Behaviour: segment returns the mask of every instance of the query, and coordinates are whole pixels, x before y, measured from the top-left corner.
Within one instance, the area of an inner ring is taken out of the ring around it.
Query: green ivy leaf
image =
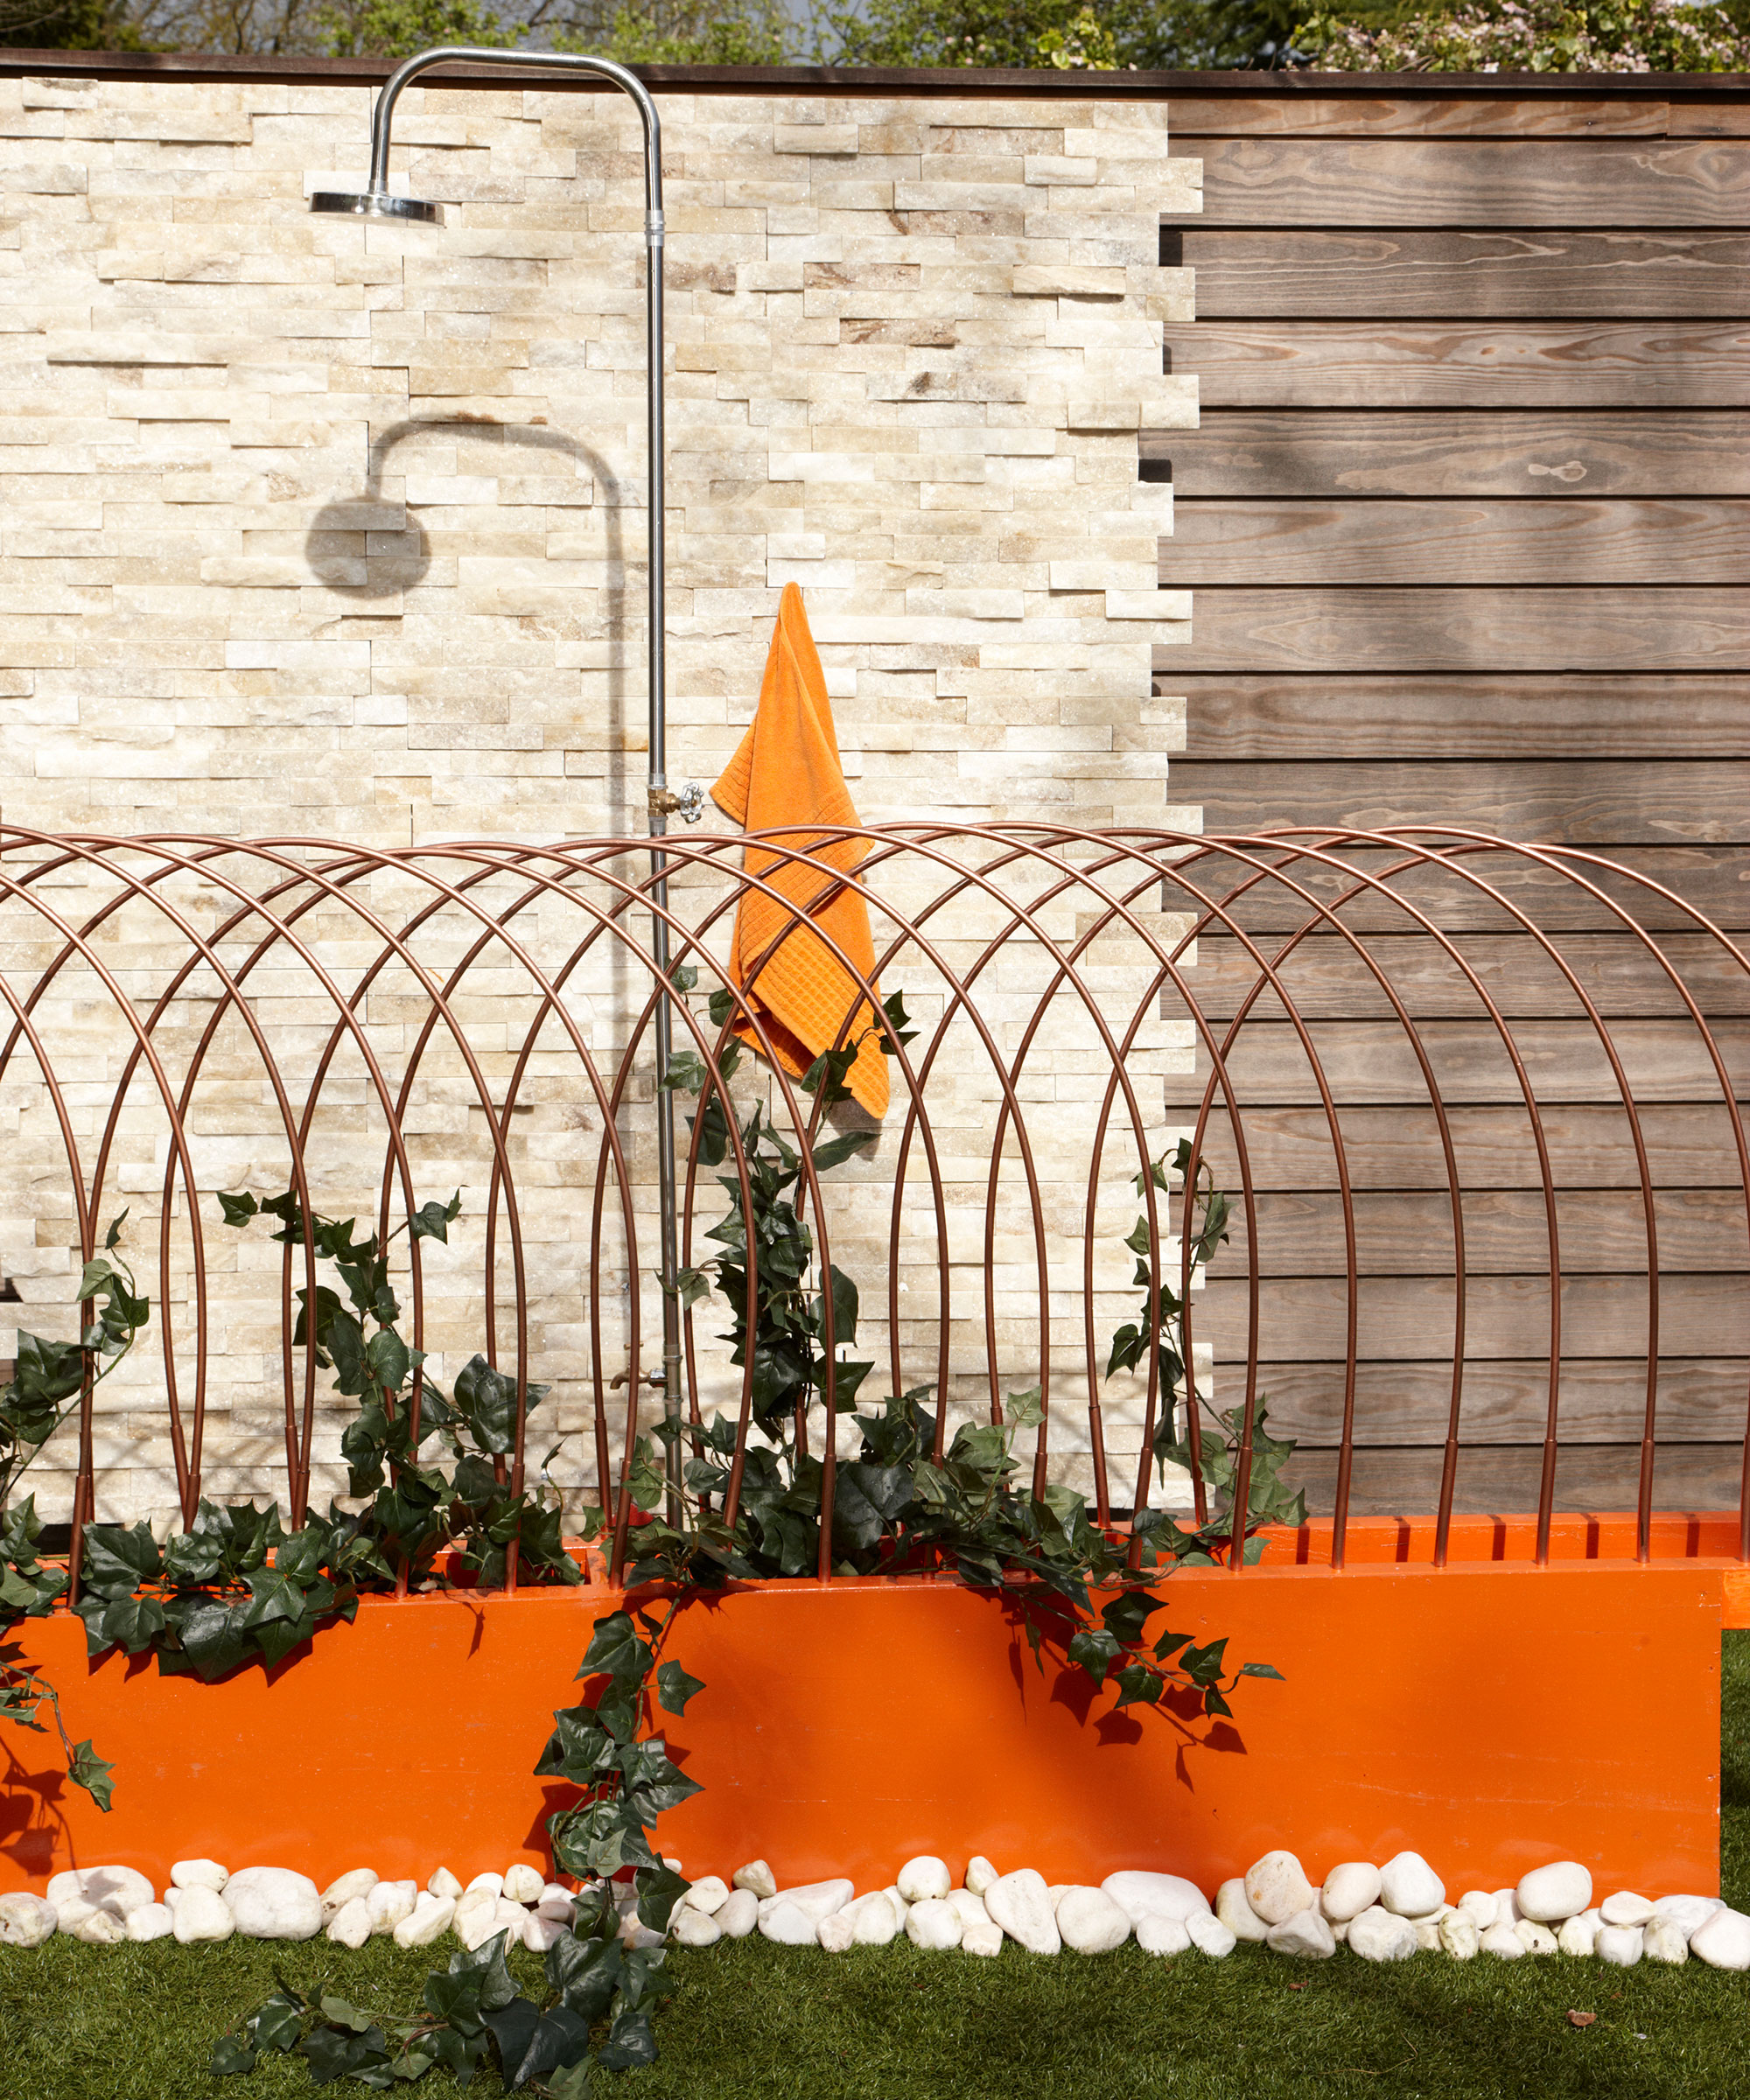
[[[664,1865],[657,1869],[640,1872],[634,1880],[638,1894],[637,1914],[640,1922],[650,1930],[666,1934],[673,1911],[692,1885],[686,1878]]]
[[[255,2069],[257,2059],[256,2051],[237,2037],[228,2034],[214,2042],[209,2068],[211,2075],[216,2077],[246,2075]]]
[[[656,1673],[658,1701],[664,1710],[678,1716],[683,1715],[688,1701],[704,1688],[704,1682],[690,1676],[679,1662],[672,1660],[659,1664]],[[1262,1674],[1262,1667],[1256,1667],[1253,1674]]]
[[[96,1755],[91,1739],[87,1739],[75,1745],[68,1762],[68,1774],[73,1782],[89,1794],[101,1811],[107,1813],[110,1810],[114,1788],[113,1765]]]
[[[1097,1685],[1103,1685],[1107,1673],[1122,1652],[1119,1642],[1103,1628],[1085,1627],[1074,1634],[1068,1646],[1068,1659],[1086,1670]]]

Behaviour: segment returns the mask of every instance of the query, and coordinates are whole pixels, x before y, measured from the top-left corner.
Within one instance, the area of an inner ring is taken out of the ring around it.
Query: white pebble
[[[736,1869],[732,1878],[732,1888],[751,1892],[758,1900],[770,1899],[777,1894],[777,1885],[770,1867],[764,1859],[756,1859]]]
[[[1310,1908],[1269,1928],[1266,1942],[1271,1950],[1298,1959],[1326,1959],[1334,1955],[1336,1944],[1329,1922],[1315,1909]]]
[[[74,1928],[72,1936],[85,1943],[94,1945],[116,1944],[126,1938],[128,1929],[125,1919],[111,1910],[88,1907]]]
[[[508,1869],[504,1876],[502,1892],[508,1900],[527,1905],[539,1901],[545,1879],[538,1869],[527,1864],[519,1863]]]
[[[1377,1963],[1396,1962],[1410,1958],[1419,1950],[1416,1928],[1400,1915],[1381,1906],[1373,1906],[1349,1921],[1346,1943],[1349,1950],[1363,1960]]]
[[[1497,1907],[1496,1923],[1516,1924],[1525,1914],[1519,1902],[1516,1888],[1504,1888],[1494,1892]]]
[[[1216,1897],[1215,1915],[1232,1932],[1238,1942],[1263,1944],[1270,1928],[1253,1909],[1246,1897],[1244,1880],[1235,1877],[1221,1884]]]
[[[801,1912],[814,1923],[845,1907],[854,1896],[854,1886],[849,1880],[840,1879],[798,1886],[778,1892],[777,1896],[765,1900],[760,1906],[761,1922],[775,1903],[781,1902]]]
[[[56,1908],[47,1899],[28,1892],[15,1892],[0,1896],[0,1944],[28,1950],[42,1944],[55,1935],[58,1925]]]
[[[1654,1906],[1655,1917],[1669,1920],[1677,1924],[1687,1938],[1692,1939],[1695,1931],[1710,1918],[1726,1907],[1720,1899],[1679,1894],[1660,1899]]]
[[[1461,1906],[1448,1912],[1440,1922],[1438,1931],[1440,1948],[1452,1958],[1464,1960],[1474,1957],[1479,1950],[1480,1935],[1475,1917]]]
[[[1679,1922],[1674,1919],[1656,1917],[1644,1927],[1643,1954],[1647,1960],[1674,1965],[1686,1962],[1690,1956],[1688,1938]]]
[[[1135,1930],[1138,1945],[1144,1952],[1156,1956],[1173,1956],[1188,1950],[1192,1944],[1192,1938],[1186,1922],[1176,1918],[1149,1915],[1137,1921]],[[1227,1931],[1208,1914],[1204,1914],[1222,1932]]]
[[[704,1876],[691,1885],[683,1900],[687,1907],[708,1915],[714,1915],[729,1898],[730,1889],[719,1876]]]
[[[1421,1919],[1438,1911],[1446,1900],[1445,1886],[1423,1857],[1411,1850],[1400,1852],[1382,1867],[1380,1903],[1384,1908],[1405,1918]]]
[[[1496,1924],[1480,1935],[1479,1944],[1480,1951],[1507,1960],[1523,1959],[1527,1951],[1513,1925],[1503,1922]]]
[[[1185,1928],[1193,1944],[1208,1958],[1224,1959],[1233,1952],[1236,1942],[1235,1933],[1219,1918],[1212,1914],[1193,1914],[1185,1921]]]
[[[1054,1956],[1060,1951],[1061,1941],[1046,1883],[1035,1869],[1020,1869],[1001,1876],[983,1893],[989,1914],[1007,1935],[1032,1953]]]
[[[738,1888],[733,1890],[724,1902],[713,1915],[725,1938],[740,1939],[748,1936],[755,1930],[758,1921],[759,1900],[752,1890]]]
[[[374,1936],[390,1934],[403,1922],[413,1915],[420,1894],[416,1885],[412,1880],[379,1881],[371,1889],[365,1899]]]
[[[225,1883],[225,1898],[245,1940],[313,1940],[322,1928],[322,1899],[309,1875],[295,1873],[288,1866],[246,1866]]]
[[[458,1900],[464,1891],[463,1884],[446,1866],[440,1866],[430,1876],[426,1886],[426,1893],[441,1899]]]
[[[499,1872],[487,1871],[476,1875],[466,1886],[464,1893],[470,1895],[485,1893],[498,1898],[504,1893],[504,1877]]]
[[[988,1920],[989,1913],[982,1897],[962,1887],[949,1891],[946,1899],[962,1918],[962,1926]]]
[[[1184,1921],[1194,1914],[1212,1914],[1208,1900],[1194,1883],[1181,1876],[1146,1870],[1124,1870],[1108,1876],[1100,1886],[1135,1924],[1148,1916]]]
[[[1642,1928],[1638,1926],[1624,1927],[1601,1924],[1597,1936],[1596,1951],[1598,1958],[1609,1964],[1626,1968],[1638,1964],[1642,1956],[1644,1939]]]
[[[125,1866],[110,1866],[63,1871],[49,1880],[46,1894],[47,1900],[56,1907],[58,1914],[64,1900],[75,1898],[94,1908],[108,1910],[118,1920],[124,1920],[134,1909],[158,1900],[151,1883],[144,1873]]]
[[[970,1891],[982,1897],[985,1891],[998,1877],[998,1871],[988,1858],[981,1855],[974,1855],[968,1864],[963,1886]]]
[[[673,1919],[671,1928],[673,1936],[680,1945],[695,1948],[708,1947],[716,1943],[724,1936],[717,1914],[702,1912],[690,1906],[678,1907]]]
[[[392,1933],[396,1944],[405,1949],[430,1945],[451,1928],[456,1909],[456,1899],[433,1896],[429,1891],[419,1893],[412,1911],[396,1923]]]
[[[170,1935],[173,1929],[173,1922],[170,1909],[160,1902],[143,1906],[131,1913],[126,1922],[126,1933],[130,1942],[148,1942]]]
[[[348,1871],[336,1878],[321,1893],[319,1900],[322,1918],[326,1924],[354,1898],[367,1898],[378,1881],[377,1874],[368,1867]]]
[[[1368,1862],[1346,1862],[1336,1866],[1326,1875],[1320,1894],[1320,1908],[1328,1922],[1336,1922],[1352,1920],[1379,1902],[1382,1881],[1380,1869]]]
[[[962,1953],[984,1958],[991,1958],[1001,1955],[1004,1939],[1003,1931],[988,1916],[982,1921],[974,1921],[964,1925],[960,1945]]]
[[[1650,1900],[1632,1891],[1618,1891],[1607,1897],[1599,1908],[1601,1922],[1606,1925],[1619,1927],[1645,1926],[1655,1914],[1654,1905]]]
[[[1556,1934],[1546,1925],[1529,1918],[1521,1920],[1514,1928],[1528,1954],[1542,1956],[1557,1952],[1558,1944]]]
[[[222,1891],[229,1877],[227,1868],[216,1862],[205,1858],[175,1862],[171,1870],[171,1884],[179,1888],[200,1886],[218,1892]]]
[[[1469,1889],[1461,1896],[1459,1907],[1471,1917],[1480,1934],[1502,1921],[1496,1899],[1492,1893]]]
[[[950,1872],[945,1862],[936,1856],[924,1855],[909,1859],[900,1869],[898,1877],[898,1887],[909,1903],[946,1898],[953,1885]]]
[[[818,1921],[808,1915],[794,1903],[780,1899],[763,1906],[759,1925],[760,1935],[776,1943],[785,1945],[812,1945],[816,1943]]]
[[[855,1939],[856,1906],[830,1914],[821,1921],[816,1928],[816,1943],[825,1951],[837,1953],[848,1950]]]
[[[1713,1967],[1733,1971],[1750,1970],[1750,1918],[1724,1906],[1692,1931],[1689,1943],[1690,1953]]]
[[[1112,1951],[1130,1939],[1130,1918],[1102,1889],[1088,1886],[1073,1886],[1057,1906],[1055,1918],[1063,1943],[1077,1953],[1091,1956]]]
[[[946,1951],[960,1945],[963,1929],[959,1914],[945,1900],[927,1898],[914,1904],[907,1914],[905,1928],[908,1938],[920,1950]]]
[[[853,1934],[855,1944],[864,1946],[888,1945],[900,1932],[908,1908],[897,1901],[886,1891],[877,1891],[857,1908]]]
[[[1583,1864],[1572,1860],[1553,1862],[1531,1871],[1522,1878],[1515,1893],[1520,1915],[1542,1923],[1555,1924],[1586,1909],[1592,1903],[1592,1873]]]
[[[1600,1922],[1596,1910],[1589,1909],[1564,1921],[1558,1932],[1558,1949],[1562,1954],[1578,1958],[1592,1958],[1596,1953],[1596,1942]]]
[[[326,1928],[326,1937],[331,1942],[354,1950],[361,1948],[372,1936],[369,1911],[366,1899],[361,1896],[348,1900],[331,1919]]]
[[[1268,1928],[1281,1924],[1306,1911],[1312,1903],[1313,1890],[1297,1857],[1290,1852],[1278,1850],[1266,1853],[1248,1870],[1243,1880],[1244,1895],[1253,1912]]]

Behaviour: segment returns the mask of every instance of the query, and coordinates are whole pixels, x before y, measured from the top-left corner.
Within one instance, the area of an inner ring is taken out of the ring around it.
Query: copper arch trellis
[[[1237,1409],[1240,1508],[1264,1377],[1285,1364],[1329,1475],[1330,1560],[1342,1565],[1359,1467],[1389,1447],[1437,1452],[1436,1560],[1487,1452],[1536,1452],[1536,1558],[1546,1559],[1567,1460],[1591,1445],[1633,1452],[1636,1552],[1645,1560],[1674,1452],[1730,1472],[1740,1556],[1750,1559],[1750,1344],[1711,1334],[1676,1437],[1660,1433],[1675,1358],[1663,1348],[1661,1219],[1706,1159],[1705,1276],[1750,1269],[1750,1156],[1735,1085],[1750,962],[1732,937],[1667,887],[1595,855],[1460,830],[1304,830],[1242,836],[919,822],[867,828],[855,877],[772,837],[799,907],[741,871],[739,836],[669,839],[661,877],[638,871],[648,841],[463,842],[390,850],[337,842],[0,832],[0,1097],[18,1118],[6,1226],[46,1247],[60,1229],[87,1259],[123,1199],[156,1228],[160,1389],[129,1388],[129,1415],[162,1418],[178,1513],[267,1469],[248,1365],[266,1362],[292,1522],[332,1460],[313,1344],[293,1347],[293,1296],[317,1276],[309,1232],[258,1288],[214,1242],[212,1193],[249,1173],[394,1220],[452,1177],[471,1193],[437,1300],[416,1241],[404,1257],[413,1340],[443,1358],[463,1312],[519,1381],[513,1484],[526,1477],[528,1382],[558,1383],[623,1554],[652,1311],[654,1043],[667,1005],[680,1043],[710,1071],[732,1026],[707,1018],[738,899],[756,887],[790,915],[769,956],[839,890],[860,892],[876,928],[877,967],[858,989],[904,987],[919,1039],[892,1042],[894,1106],[867,1164],[823,1186],[804,1143],[799,1199],[820,1264],[856,1263],[892,1391],[935,1390],[939,1444],[955,1410],[1002,1420],[1005,1385],[1041,1388],[1032,1481],[1074,1478],[1102,1523],[1122,1526],[1163,1495],[1206,1512],[1200,1406],[1183,1410],[1191,1477],[1169,1482],[1150,1459],[1162,1400],[1152,1351],[1144,1376],[1104,1377],[1106,1324],[1131,1289],[1110,1258],[1140,1210],[1151,1292],[1174,1268],[1194,1391]],[[1419,1443],[1376,1396],[1392,1364],[1375,1309],[1406,1276],[1412,1314],[1444,1339],[1444,1417]],[[1237,1236],[1196,1292],[1182,1184],[1160,1193],[1147,1166],[1179,1135],[1228,1191]],[[700,1307],[683,1321],[685,1418],[736,1417],[732,1513],[749,1445],[752,1367],[728,1368]],[[1397,1180],[1438,1199],[1440,1267],[1380,1267],[1380,1111],[1393,1111]],[[1576,1277],[1599,1283],[1623,1333],[1631,1292],[1645,1312],[1592,1382],[1615,1438],[1574,1424],[1577,1355],[1562,1304]],[[1506,1161],[1541,1221],[1537,1259],[1478,1270],[1471,1209]],[[1472,1396],[1517,1306],[1545,1331],[1515,1442]],[[816,1134],[819,1107],[768,1059],[724,1093],[744,1114],[752,1085],[791,1138]],[[88,1390],[71,1466],[74,1552],[110,1480]],[[1605,1271],[1564,1219],[1578,1190],[1642,1251]],[[696,1262],[712,1185],[694,1137],[682,1172],[682,1263]],[[823,1577],[828,1574],[836,1452],[831,1369],[818,1406]],[[697,989],[670,1000],[634,926],[653,912]],[[748,1166],[732,1114],[724,1200],[748,1205]],[[1341,1250],[1301,1275],[1311,1219],[1326,1218]],[[272,1347],[230,1346],[224,1307],[245,1306]],[[1341,1353],[1311,1340],[1326,1317],[1341,1328]]]

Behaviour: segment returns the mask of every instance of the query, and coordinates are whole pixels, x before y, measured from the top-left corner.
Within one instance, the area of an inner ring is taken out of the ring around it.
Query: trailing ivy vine
[[[276,1664],[329,1621],[354,1617],[360,1595],[438,1584],[439,1555],[452,1551],[481,1588],[502,1585],[513,1548],[523,1583],[580,1583],[584,1573],[564,1548],[559,1497],[545,1488],[513,1494],[504,1462],[515,1444],[517,1381],[476,1354],[458,1376],[450,1402],[423,1375],[426,1357],[399,1334],[401,1309],[388,1275],[388,1248],[400,1232],[443,1242],[460,1210],[459,1194],[446,1204],[429,1200],[388,1236],[354,1238],[354,1221],[311,1216],[311,1240],[344,1287],[345,1297],[324,1282],[301,1291],[293,1346],[304,1346],[313,1319],[317,1362],[358,1408],[340,1438],[352,1498],[368,1498],[361,1510],[309,1511],[301,1528],[288,1532],[276,1506],[200,1504],[192,1526],[159,1547],[148,1525],[87,1527],[78,1610],[86,1621],[89,1652],[153,1650],[162,1675],[194,1673],[210,1683],[251,1660]],[[226,1224],[242,1230],[260,1215],[279,1221],[274,1241],[302,1245],[305,1227],[295,1190],[269,1198],[220,1194]],[[550,1389],[529,1384],[524,1405],[536,1408]],[[420,1388],[416,1425],[412,1405],[416,1379]]]
[[[1128,1239],[1145,1293],[1140,1318],[1113,1336],[1107,1376],[1139,1368],[1154,1350],[1159,1375],[1154,1459],[1192,1467],[1186,1414],[1195,1405],[1209,1419],[1197,1460],[1210,1495],[1208,1520],[1187,1527],[1164,1510],[1144,1510],[1124,1529],[1096,1525],[1082,1494],[1056,1483],[1034,1494],[1016,1453],[1017,1438],[1041,1421],[1040,1388],[1008,1395],[1001,1422],[960,1424],[938,1462],[933,1386],[888,1396],[878,1410],[855,1411],[872,1364],[844,1355],[833,1366],[836,1412],[855,1415],[858,1453],[836,1467],[830,1564],[841,1575],[956,1572],[971,1586],[1000,1593],[1018,1614],[1036,1658],[1046,1642],[1101,1685],[1114,1676],[1121,1706],[1181,1695],[1208,1715],[1223,1715],[1240,1676],[1278,1676],[1268,1663],[1226,1664],[1226,1637],[1209,1642],[1150,1626],[1167,1605],[1149,1586],[1180,1565],[1216,1565],[1230,1544],[1244,1410],[1215,1411],[1187,1377],[1183,1308],[1143,1215]],[[729,1306],[731,1362],[752,1368],[749,1412],[760,1436],[745,1448],[735,1522],[724,1517],[738,1432],[732,1418],[687,1425],[669,1418],[638,1441],[629,1488],[643,1519],[631,1532],[626,1580],[710,1590],[736,1580],[814,1573],[821,1551],[822,1461],[807,1446],[808,1407],[826,1391],[825,1306],[811,1232],[799,1208],[804,1162],[757,1102],[738,1128],[747,1174],[718,1174],[729,1207],[705,1236],[723,1251],[677,1277],[683,1306],[719,1296]],[[1279,1479],[1293,1444],[1269,1438],[1264,1402],[1256,1408],[1243,1532],[1248,1561],[1262,1553],[1261,1525],[1303,1522],[1305,1502]],[[718,1086],[696,1055],[676,1059],[664,1083],[702,1101],[689,1120],[702,1165],[719,1167],[731,1152],[724,1100],[742,1054],[732,1041],[718,1053]],[[1228,1204],[1205,1168],[1183,1189],[1192,1274],[1206,1267],[1228,1234]],[[822,1113],[850,1097],[845,1081],[859,1042],[819,1058],[800,1083]],[[859,1305],[856,1284],[833,1264],[828,1276],[835,1347],[854,1349]],[[851,1132],[812,1144],[813,1171],[822,1177],[873,1140],[873,1132]],[[1191,1144],[1184,1140],[1146,1169],[1163,1193],[1192,1172]],[[901,993],[886,1000],[885,1052],[911,1039]],[[730,993],[710,998],[710,1019],[722,1032],[733,1009]],[[598,1509],[588,1516],[592,1537],[609,1521]],[[758,1255],[749,1287],[749,1239]]]
[[[582,1797],[549,1818],[555,1862],[580,1880],[575,1927],[545,1952],[539,1992],[526,1993],[509,1967],[504,1932],[427,1977],[418,2006],[397,2013],[365,2010],[319,1986],[307,1995],[285,1982],[215,2044],[211,2068],[216,2076],[248,2073],[268,2053],[302,2054],[316,2084],[347,2076],[375,2090],[416,2081],[441,2065],[466,2085],[484,2064],[495,2062],[506,2090],[525,2089],[554,2100],[584,2100],[596,2069],[612,2073],[650,2065],[657,2058],[650,2011],[674,1986],[662,1945],[637,1945],[631,1923],[660,1936],[690,1884],[664,1864],[650,1840],[659,1816],[700,1789],[668,1760],[664,1739],[644,1734],[654,1703],[676,1715],[703,1686],[676,1662],[655,1660],[684,1599],[673,1597],[663,1613],[619,1610],[598,1617],[578,1676],[594,1684],[594,1696],[554,1714],[555,1729],[534,1770],[571,1782]]]
[[[126,1210],[107,1227],[102,1251],[83,1265],[74,1298],[92,1309],[75,1340],[59,1342],[18,1329],[13,1378],[0,1390],[0,1635],[10,1632],[24,1619],[46,1617],[69,1585],[66,1569],[40,1558],[37,1550],[43,1530],[32,1494],[13,1507],[10,1498],[19,1479],[84,1395],[113,1374],[150,1320],[150,1306],[125,1259],[118,1254]],[[47,1732],[46,1712],[60,1738],[69,1777],[107,1811],[113,1794],[112,1766],[96,1754],[90,1739],[74,1744],[67,1736],[55,1690],[16,1642],[0,1640],[0,1719],[39,1733]]]

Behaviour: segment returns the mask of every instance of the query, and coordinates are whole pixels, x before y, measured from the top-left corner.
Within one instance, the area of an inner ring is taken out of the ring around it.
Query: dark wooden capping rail
[[[729,94],[853,94],[904,92],[922,96],[1147,100],[1166,97],[1342,99],[1568,101],[1578,99],[1721,102],[1750,94],[1750,74],[1322,74],[1307,71],[1130,71],[1116,73],[1013,68],[916,68],[657,65],[632,68],[653,89]],[[395,68],[389,60],[228,54],[32,50],[0,51],[0,77],[48,75],[132,80],[269,82],[375,86]],[[528,74],[482,66],[445,73],[444,84],[526,90]],[[577,77],[542,82],[542,92],[598,93],[604,84]]]

